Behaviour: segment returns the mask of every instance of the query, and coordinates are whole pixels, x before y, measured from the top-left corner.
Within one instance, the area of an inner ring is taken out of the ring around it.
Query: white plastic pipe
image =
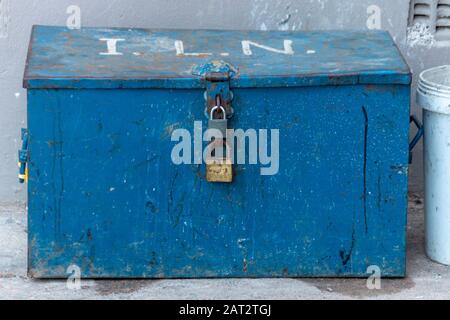
[[[418,88],[417,102],[423,109],[424,137],[424,163],[425,185],[425,221],[426,253],[430,259],[443,264],[450,265],[450,66],[442,66],[424,71],[420,76]]]

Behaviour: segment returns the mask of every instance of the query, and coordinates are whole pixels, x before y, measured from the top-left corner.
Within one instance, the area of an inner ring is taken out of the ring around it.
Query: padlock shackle
[[[226,111],[224,107],[222,106],[216,106],[212,108],[210,114],[210,120],[214,120],[214,112],[220,109],[221,110],[223,115],[223,119],[221,120],[226,120],[227,118]]]

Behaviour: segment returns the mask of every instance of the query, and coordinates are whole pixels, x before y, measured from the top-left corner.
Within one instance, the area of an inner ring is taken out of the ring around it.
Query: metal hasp
[[[212,108],[217,107],[217,97],[220,97],[221,105],[225,110],[228,119],[233,117],[234,111],[231,104],[233,98],[233,94],[230,89],[230,80],[237,72],[236,68],[230,64],[221,60],[215,60],[203,65],[194,68],[193,75],[198,75],[204,80],[206,89],[205,94],[206,105],[205,114],[209,119]]]
[[[223,183],[231,183],[233,175],[232,170],[231,150],[229,145],[226,141],[226,131],[228,127],[228,119],[232,117],[234,113],[231,103],[233,97],[230,88],[230,73],[236,70],[231,65],[223,61],[213,61],[200,68],[198,74],[203,75],[206,88],[205,96],[206,102],[206,107],[205,112],[208,116],[208,129],[218,130],[214,133],[221,135],[213,138],[208,147],[209,151],[206,161],[206,178],[208,182]],[[217,113],[219,118],[215,117]]]

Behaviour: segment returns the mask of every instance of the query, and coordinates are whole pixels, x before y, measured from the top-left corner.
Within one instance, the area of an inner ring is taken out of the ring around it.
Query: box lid
[[[204,88],[204,75],[209,72],[229,72],[231,87],[274,87],[353,84],[409,84],[411,80],[410,70],[389,34],[383,31],[320,31],[310,32],[179,30],[156,30],[108,28],[83,28],[79,30],[70,30],[64,27],[36,26],[33,29],[24,79],[24,87],[31,88]]]

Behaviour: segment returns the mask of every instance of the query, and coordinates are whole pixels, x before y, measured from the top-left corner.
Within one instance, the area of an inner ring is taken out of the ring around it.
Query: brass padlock
[[[231,150],[228,144],[222,140],[218,139],[209,144],[208,158],[206,160],[206,178],[208,182],[214,182],[231,183],[233,179],[232,162],[231,154]],[[222,151],[222,156],[212,156],[212,152],[218,147],[226,148],[226,154],[224,157]]]

